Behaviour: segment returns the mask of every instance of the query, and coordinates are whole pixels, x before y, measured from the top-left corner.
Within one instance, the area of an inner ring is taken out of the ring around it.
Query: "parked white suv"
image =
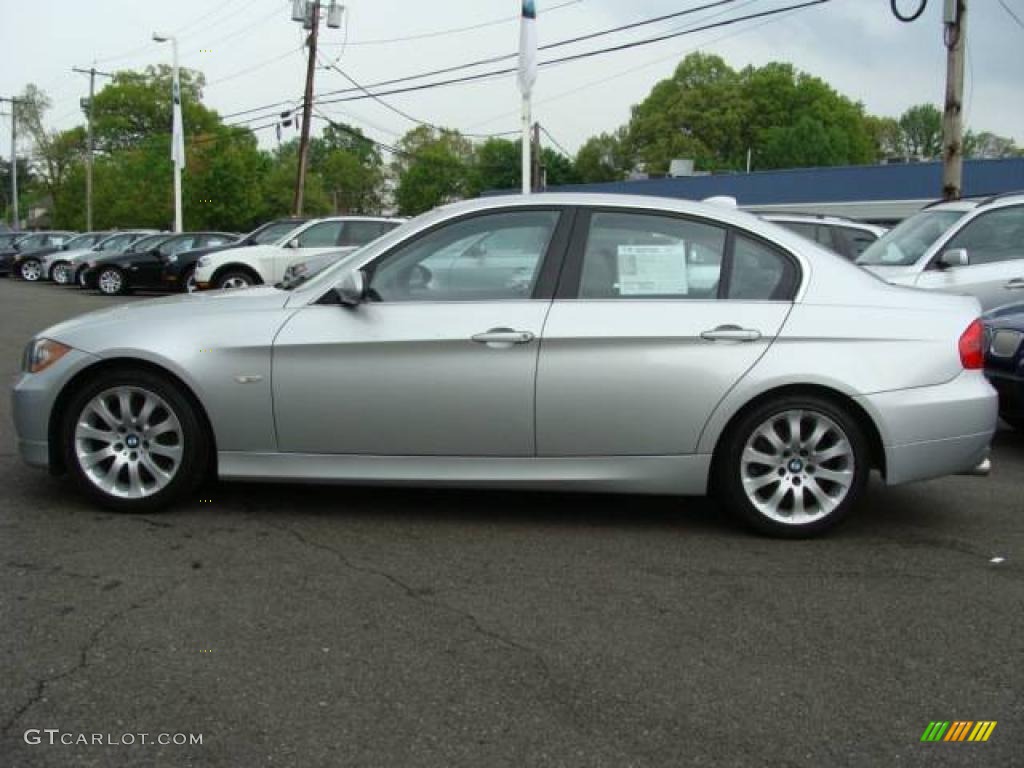
[[[965,200],[933,204],[901,223],[864,252],[857,262],[888,282],[957,294],[969,294],[978,298],[985,310],[1024,299],[1024,193],[1011,193],[980,200]]]
[[[258,284],[275,284],[283,279],[286,269],[292,264],[329,251],[352,251],[374,240],[403,223],[402,219],[350,216],[341,216],[311,220],[297,227],[275,244],[244,247],[206,255],[200,258],[196,265],[195,276],[196,285],[199,290],[240,288]]]

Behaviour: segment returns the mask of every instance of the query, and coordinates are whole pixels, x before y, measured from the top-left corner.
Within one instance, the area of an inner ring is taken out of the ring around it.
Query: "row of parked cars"
[[[313,273],[401,224],[401,219],[369,217],[333,217],[318,219],[287,218],[273,221],[246,235],[212,231],[172,233],[143,230],[76,234],[68,232],[9,233],[0,237],[0,274],[8,274],[32,282],[50,281],[59,284],[95,289],[106,295],[120,295],[136,289],[183,291],[238,288],[261,284],[273,284]]]

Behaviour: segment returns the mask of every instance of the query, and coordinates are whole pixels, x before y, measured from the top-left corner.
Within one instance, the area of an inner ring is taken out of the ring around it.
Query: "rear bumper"
[[[996,393],[981,371],[965,371],[951,381],[941,385],[858,396],[857,401],[871,414],[880,429],[886,461],[886,482],[893,485],[971,471],[986,458],[991,440],[996,430],[998,405]]]

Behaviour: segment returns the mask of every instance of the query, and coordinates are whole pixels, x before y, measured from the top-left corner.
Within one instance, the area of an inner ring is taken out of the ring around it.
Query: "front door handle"
[[[750,342],[755,341],[761,338],[761,333],[753,329],[746,329],[736,325],[723,325],[710,330],[705,331],[700,334],[703,339],[711,341],[729,341]]]
[[[1020,290],[1024,289],[1024,278],[1015,278],[1010,280],[1004,284],[1004,288],[1008,290]]]
[[[504,346],[516,344],[525,344],[530,342],[535,338],[534,334],[528,331],[519,331],[507,328],[493,328],[485,332],[474,335],[471,338],[473,342],[491,345],[499,345]]]

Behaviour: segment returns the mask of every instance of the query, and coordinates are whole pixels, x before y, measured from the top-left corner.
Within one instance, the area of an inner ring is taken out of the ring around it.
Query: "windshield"
[[[139,239],[124,250],[131,252],[136,252],[140,253],[153,248],[159,245],[172,236],[171,234],[165,233],[162,234],[152,235]]]
[[[111,236],[99,243],[94,249],[98,251],[119,251],[128,247],[137,236],[132,233],[123,233],[117,235]]]
[[[299,226],[303,222],[289,221],[283,221],[270,223],[256,230],[246,237],[246,241],[256,245],[275,244]]]
[[[72,238],[65,243],[65,249],[67,250],[86,249],[93,245],[100,236],[94,233],[84,234]]]
[[[287,271],[284,279],[276,287],[285,290],[290,291],[305,283],[330,268],[347,263],[360,253],[362,249],[358,249],[345,254],[325,254],[320,257],[316,257],[307,262],[301,262],[295,266],[305,267],[303,274],[294,275],[295,270],[290,268],[291,274]],[[331,260],[333,256],[337,260]]]
[[[924,210],[905,220],[866,249],[856,261],[858,265],[881,266],[909,266],[915,264],[921,257],[951,226],[968,212],[964,210]]]

